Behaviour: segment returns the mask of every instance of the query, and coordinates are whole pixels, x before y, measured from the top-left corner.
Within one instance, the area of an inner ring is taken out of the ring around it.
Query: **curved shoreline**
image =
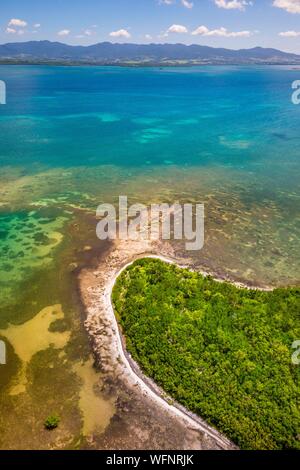
[[[108,395],[114,394],[121,403],[120,407],[116,409],[116,418],[121,416],[124,423],[123,428],[126,436],[126,423],[140,429],[142,433],[149,434],[159,426],[161,430],[159,448],[163,448],[167,444],[169,449],[216,449],[232,450],[238,448],[235,444],[206,422],[199,416],[191,412],[168,396],[154,381],[145,375],[126,349],[126,344],[115,315],[111,300],[112,291],[117,278],[129,266],[137,260],[143,258],[152,258],[200,273],[205,276],[211,275],[217,282],[229,282],[239,288],[267,291],[273,290],[271,287],[255,286],[232,280],[207,271],[195,266],[192,258],[182,257],[180,253],[176,253],[173,246],[167,242],[155,241],[141,239],[140,241],[116,240],[98,261],[96,266],[82,270],[79,275],[81,299],[85,308],[86,314],[85,326],[90,339],[96,363],[101,371],[104,385],[107,384]],[[140,442],[141,449],[158,442],[142,437]],[[131,448],[130,436],[121,438],[126,441],[125,448]],[[133,406],[130,415],[124,416],[123,407],[127,408]],[[124,390],[127,397],[124,404],[120,390]]]
[[[140,385],[141,389],[159,404],[171,411],[194,427],[204,432],[218,442],[219,446],[223,449],[237,449],[237,447],[227,438],[197,415],[190,411],[170,397],[151,379],[145,375],[139,366],[126,349],[124,338],[117,321],[111,299],[113,289],[116,281],[120,274],[136,261],[143,258],[158,259],[169,264],[175,264],[182,269],[186,266],[181,266],[173,259],[158,255],[145,254],[136,257],[124,265],[115,273],[110,281],[107,285],[105,296],[107,301],[107,308],[110,315],[112,323],[117,331],[117,338],[119,349],[119,353],[121,358],[134,379]],[[171,405],[168,400],[172,401]]]
[[[122,449],[132,449],[132,437],[138,429],[141,434],[138,443],[140,449],[193,450],[237,450],[237,446],[199,416],[191,412],[166,394],[154,381],[145,375],[126,349],[126,343],[117,321],[111,300],[112,291],[117,278],[125,269],[137,260],[143,258],[151,258],[199,272],[204,275],[212,275],[203,270],[195,269],[192,259],[186,258],[175,252],[171,244],[165,242],[116,240],[99,260],[96,266],[82,270],[79,274],[79,285],[81,298],[87,316],[84,324],[89,336],[96,364],[101,372],[101,387],[109,395],[114,394],[118,403],[115,416],[118,423],[122,423],[122,429],[115,445],[120,445]],[[233,283],[238,287],[254,288],[237,282]],[[112,427],[107,429],[108,434],[113,432],[114,426],[112,421]],[[228,280],[214,276],[217,281],[224,282]]]

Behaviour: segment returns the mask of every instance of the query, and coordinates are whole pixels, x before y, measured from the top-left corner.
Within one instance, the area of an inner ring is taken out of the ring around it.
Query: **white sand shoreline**
[[[117,333],[118,350],[122,360],[135,383],[138,383],[141,389],[161,406],[166,407],[180,418],[185,420],[189,425],[197,428],[204,432],[218,442],[221,448],[226,449],[235,447],[232,442],[198,416],[188,410],[184,407],[166,395],[149,377],[146,377],[138,365],[127,351],[124,342],[118,323],[116,319],[111,299],[112,291],[116,281],[120,274],[137,260],[147,258],[158,259],[170,264],[175,264],[182,268],[189,267],[178,265],[174,259],[159,255],[144,254],[136,257],[132,260],[121,267],[113,276],[107,286],[105,294],[105,301],[108,314],[113,325]],[[169,403],[169,398],[172,402],[172,404]],[[166,398],[163,397],[165,394]]]
[[[82,271],[79,278],[80,282],[81,297],[86,309],[87,317],[85,325],[90,337],[96,361],[103,373],[111,381],[118,381],[123,384],[144,402],[147,410],[151,410],[151,414],[156,423],[163,422],[162,426],[164,429],[166,421],[172,421],[172,425],[178,427],[177,438],[179,443],[181,439],[178,435],[185,429],[189,437],[187,445],[195,445],[196,440],[200,448],[211,449],[236,449],[237,447],[228,439],[198,416],[192,413],[170,397],[152,380],[144,374],[138,365],[127,351],[125,341],[116,319],[111,299],[112,291],[117,278],[124,270],[138,259],[145,258],[159,259],[165,262],[175,264],[181,268],[187,268],[205,276],[210,275],[218,282],[230,282],[238,288],[243,288],[266,291],[273,290],[269,288],[257,287],[218,277],[212,273],[205,272],[198,269],[193,269],[193,260],[180,257],[176,255],[172,246],[165,242],[155,242],[147,240],[132,241],[128,240],[117,240],[99,263],[96,270],[88,269]],[[143,420],[143,416],[136,416],[136,425]],[[165,414],[165,420],[159,417]]]
[[[115,316],[111,298],[113,288],[118,277],[124,270],[138,259],[145,258],[152,258],[176,265],[181,268],[187,268],[193,271],[193,261],[176,255],[172,246],[165,242],[155,242],[147,240],[132,241],[128,240],[118,240],[113,245],[110,251],[101,261],[95,270],[83,270],[80,275],[80,283],[81,295],[87,314],[85,325],[91,340],[95,357],[102,371],[111,380],[116,380],[125,385],[148,404],[148,409],[155,410],[156,420],[160,421],[159,414],[165,413],[179,429],[184,429],[188,432],[192,431],[198,435],[203,435],[201,444],[199,440],[200,448],[227,449],[237,449],[236,445],[198,416],[194,414],[168,396],[155,382],[145,375],[126,349],[125,341]],[[218,282],[230,282],[238,288],[256,289],[266,291],[273,290],[269,288],[256,287],[211,275]],[[195,270],[205,276],[212,274],[210,273],[195,269]]]

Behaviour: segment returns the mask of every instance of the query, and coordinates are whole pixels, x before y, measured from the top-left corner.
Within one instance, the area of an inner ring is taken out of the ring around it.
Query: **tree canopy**
[[[300,288],[280,288],[270,292],[240,288],[226,282],[219,282],[209,277],[153,259],[143,259],[135,262],[119,276],[113,290],[112,299],[116,314],[125,336],[127,348],[147,376],[152,378],[172,397],[189,409],[204,418],[244,449],[300,449],[300,367],[292,363],[292,343],[300,337]]]

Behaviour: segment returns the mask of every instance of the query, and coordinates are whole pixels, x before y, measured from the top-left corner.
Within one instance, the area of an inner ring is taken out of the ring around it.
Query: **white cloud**
[[[71,31],[67,29],[64,29],[60,31],[57,33],[59,36],[67,36],[69,35]]]
[[[254,3],[252,1],[244,0],[215,0],[215,4],[220,8],[223,8],[228,10],[237,9],[243,11],[245,10],[246,6],[251,5]]]
[[[279,36],[284,37],[292,38],[299,37],[300,37],[300,30],[299,32],[291,30],[290,31],[282,32],[279,33]]]
[[[27,22],[23,20],[15,18],[14,18],[10,20],[8,24],[8,27],[12,26],[17,27],[25,27],[27,26]]]
[[[34,23],[34,28],[40,28],[41,26],[41,24],[40,23],[36,23],[35,25]]]
[[[150,40],[152,40],[152,36],[150,34],[146,34],[145,37],[145,39]]]
[[[199,26],[196,30],[192,32],[192,35],[210,36],[225,37],[229,38],[232,37],[232,38],[239,37],[250,37],[253,33],[249,31],[242,31],[232,32],[223,27],[219,28],[220,29],[211,30],[205,26],[201,25],[203,26]]]
[[[173,33],[180,34],[188,33],[188,29],[184,26],[183,25],[173,24],[173,25],[169,27],[165,34],[165,36],[168,36],[169,33]]]
[[[114,31],[110,33],[110,36],[113,37],[119,37],[130,38],[131,36],[131,34],[125,29],[119,29],[121,30]]]
[[[190,0],[180,0],[181,5],[185,7],[185,8],[192,9],[194,5],[194,3]],[[176,0],[159,0],[159,4],[164,5],[172,5],[176,3]]]
[[[192,9],[194,5],[194,3],[188,0],[181,0],[182,5],[187,8],[190,9]]]
[[[17,33],[16,29],[8,27],[6,29],[6,33],[11,34],[15,34]]]
[[[95,31],[88,28],[89,29],[87,29],[79,34],[78,33],[75,37],[79,39],[81,39],[95,35],[96,33]],[[93,26],[89,27],[92,28],[93,28]]]
[[[300,0],[274,0],[273,2],[273,6],[283,9],[290,13],[300,13]]]

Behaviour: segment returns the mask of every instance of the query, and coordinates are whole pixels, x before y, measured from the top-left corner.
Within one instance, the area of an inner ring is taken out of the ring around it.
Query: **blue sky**
[[[73,44],[85,45],[103,41],[144,43],[157,42],[196,44],[204,44],[218,47],[239,48],[259,46],[279,48],[283,50],[300,53],[300,0],[94,0],[0,0],[0,43],[45,39]]]

